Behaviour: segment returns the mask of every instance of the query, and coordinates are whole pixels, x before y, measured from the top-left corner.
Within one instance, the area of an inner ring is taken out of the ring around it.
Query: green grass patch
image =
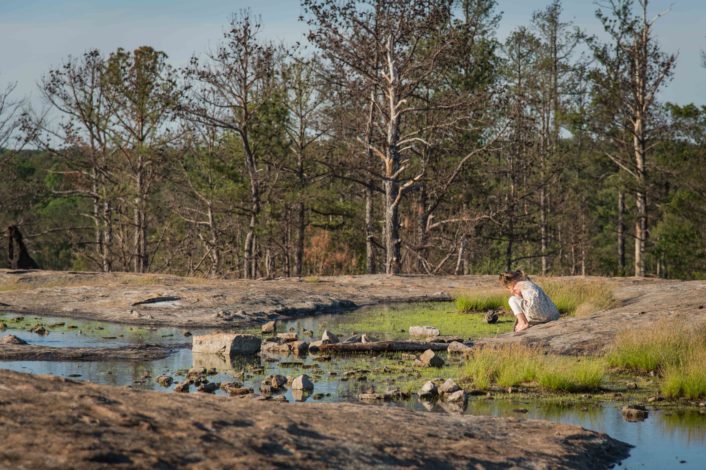
[[[695,399],[706,396],[706,369],[704,365],[706,358],[706,325],[695,326],[691,324],[670,322],[665,320],[650,327],[622,332],[617,337],[607,359],[611,366],[643,373],[654,370],[661,379],[660,388],[665,396],[673,398],[681,397]]]
[[[580,316],[615,307],[617,302],[613,295],[611,286],[606,281],[599,279],[592,279],[576,278],[559,280],[555,279],[545,278],[537,281],[537,282],[552,300],[562,314],[575,315]]]
[[[535,349],[516,345],[499,348],[480,348],[473,352],[462,372],[464,379],[470,381],[476,388],[486,389],[494,385],[506,387],[528,384],[536,384],[547,391],[566,392],[593,391],[599,389],[606,374],[604,362],[597,358],[578,358],[549,355]]]
[[[479,292],[471,292],[458,295],[455,299],[456,310],[461,313],[483,312],[490,309],[506,308],[508,296],[507,292],[498,290],[499,291]]]
[[[488,324],[482,316],[464,314],[456,311],[453,303],[447,302],[432,302],[426,303],[395,305],[346,314],[327,326],[335,332],[348,332],[365,333],[384,338],[408,338],[409,327],[422,325],[435,327],[439,329],[441,335],[452,335],[470,338],[488,337],[507,332],[512,331],[514,320],[510,315],[502,315],[496,324]]]

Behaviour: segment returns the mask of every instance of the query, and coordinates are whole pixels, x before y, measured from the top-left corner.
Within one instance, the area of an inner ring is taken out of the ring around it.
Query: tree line
[[[602,274],[696,278],[706,276],[706,193],[705,176],[706,106],[661,104],[658,94],[670,83],[677,57],[661,49],[653,27],[662,15],[652,13],[648,0],[608,0],[595,13],[606,33],[601,41],[563,18],[561,0],[554,0],[501,42],[496,35],[501,19],[495,0],[302,0],[307,39],[293,48],[265,41],[259,19],[246,10],[233,16],[218,46],[178,69],[169,63],[166,53],[148,47],[104,53],[94,48],[48,71],[39,83],[44,111],[35,112],[13,99],[12,86],[0,94],[0,155],[4,182],[0,191],[0,223],[21,227],[34,257],[44,268],[147,272],[251,278],[357,273],[486,274],[517,266],[542,274]]]

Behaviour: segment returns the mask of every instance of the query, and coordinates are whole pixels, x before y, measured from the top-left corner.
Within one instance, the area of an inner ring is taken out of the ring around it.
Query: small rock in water
[[[438,328],[433,327],[429,326],[411,326],[409,329],[409,336],[439,336],[440,332]]]
[[[302,341],[295,341],[288,343],[291,351],[295,356],[299,356],[304,355],[308,352],[309,348],[309,343]]]
[[[375,401],[384,399],[384,396],[380,394],[376,393],[362,393],[358,395],[359,400],[364,401]]]
[[[297,341],[298,339],[296,332],[287,332],[285,333],[279,333],[275,336],[279,339],[285,342],[290,342]]]
[[[494,309],[490,310],[488,310],[485,315],[485,319],[488,324],[493,324],[497,323],[498,319],[498,312]]]
[[[310,379],[308,375],[304,374],[297,377],[292,381],[291,388],[294,390],[301,390],[310,391],[314,389],[314,383]]]
[[[213,394],[220,386],[220,384],[212,382],[208,382],[210,383],[204,383],[197,388],[197,392],[207,393]]]
[[[307,337],[313,337],[314,332],[311,330],[303,329],[302,334]]]
[[[354,334],[343,341],[344,344],[361,343],[362,341],[362,335],[358,334]]]
[[[438,395],[438,391],[436,385],[431,381],[427,381],[422,387],[418,393],[420,399],[428,400],[433,398]]]
[[[310,343],[309,344],[309,352],[315,353],[319,351],[321,346],[324,344],[323,341],[314,341]]]
[[[418,360],[420,365],[426,367],[442,367],[444,364],[444,360],[433,351],[429,349],[419,356]]]
[[[189,331],[184,331],[183,334],[184,337],[188,337],[192,336],[192,333]]]
[[[446,402],[451,403],[461,403],[465,402],[466,398],[466,395],[464,391],[460,389],[456,391],[445,396],[445,398]]]
[[[48,335],[48,331],[43,325],[37,324],[30,329],[31,333],[32,332],[43,336]]]
[[[324,330],[321,340],[330,344],[335,344],[340,342],[339,338],[333,333],[327,330]]]
[[[451,394],[460,390],[460,387],[452,380],[454,379],[447,379],[439,388],[439,392],[442,394]]]
[[[156,378],[156,382],[162,386],[165,387],[169,387],[173,382],[173,378],[167,375],[161,375]]]
[[[645,406],[637,404],[632,405],[625,405],[621,410],[621,412],[626,421],[632,422],[636,422],[643,421],[648,417],[648,412]]]
[[[180,383],[175,386],[174,391],[180,393],[188,393],[189,391],[190,385],[191,385],[189,381],[185,381]]]
[[[272,334],[276,333],[276,328],[277,324],[276,320],[274,320],[266,323],[261,326],[261,332],[264,334]]]
[[[223,390],[231,396],[240,396],[249,394],[252,392],[251,389],[242,386],[242,384],[234,382],[229,382],[221,384],[221,389]]]
[[[378,339],[371,337],[365,334],[364,334],[362,335],[361,336],[361,343],[370,343],[377,342],[378,340]]]
[[[272,388],[276,390],[282,388],[287,382],[287,377],[280,375],[273,375],[269,377],[268,378],[268,379]]]
[[[2,336],[4,337],[0,338],[0,343],[5,344],[25,345],[28,343],[14,335],[9,334],[11,335]]]

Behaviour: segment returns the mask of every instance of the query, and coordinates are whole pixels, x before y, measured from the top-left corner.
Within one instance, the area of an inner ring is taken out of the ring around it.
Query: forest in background
[[[9,85],[0,92],[0,225],[20,227],[31,254],[44,269],[151,272],[248,278],[376,273],[482,274],[518,267],[532,273],[558,275],[641,275],[689,279],[706,277],[706,106],[659,103],[659,91],[668,86],[678,57],[660,48],[653,26],[662,17],[644,0],[609,0],[596,9],[607,38],[599,41],[563,18],[560,0],[552,1],[502,42],[496,35],[501,18],[494,0],[302,0],[308,38],[293,47],[268,42],[259,35],[259,20],[247,11],[234,14],[217,47],[178,69],[169,64],[165,53],[146,46],[130,51],[79,51],[41,79],[42,112],[30,109]]]

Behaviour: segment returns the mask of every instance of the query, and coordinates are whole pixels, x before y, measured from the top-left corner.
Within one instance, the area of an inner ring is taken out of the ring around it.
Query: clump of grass
[[[664,395],[671,398],[682,397],[689,399],[696,399],[706,396],[706,367],[704,367],[706,359],[706,347],[682,363],[665,366],[663,381],[661,385],[661,390]]]
[[[661,373],[665,367],[678,365],[683,363],[696,351],[706,349],[706,327],[702,326],[695,329],[685,324],[662,321],[648,328],[624,331],[617,335],[613,346],[608,356],[609,365],[639,372],[647,372],[654,371]]]
[[[479,312],[494,309],[503,308],[507,303],[508,294],[505,291],[497,290],[486,292],[474,292],[462,293],[455,298],[455,305],[458,312],[464,313]]]
[[[486,389],[493,385],[505,387],[534,383],[547,390],[569,392],[587,391],[599,389],[605,375],[605,366],[602,360],[595,358],[572,358],[545,354],[540,350],[517,345],[500,348],[479,348],[473,352],[463,371],[464,379],[471,381],[478,389]]]
[[[561,313],[580,316],[589,314],[614,307],[617,303],[613,295],[610,285],[605,281],[598,279],[590,279],[574,278],[570,280],[543,279],[537,282],[552,300],[555,304]]]
[[[695,399],[706,395],[706,369],[703,365],[706,360],[706,325],[702,324],[695,327],[686,323],[675,323],[664,320],[650,327],[622,332],[617,336],[612,349],[608,355],[608,363],[612,366],[639,372],[655,371],[661,378],[660,390],[666,397],[683,397]]]
[[[569,392],[573,393],[575,392],[594,391],[599,389],[606,373],[604,362],[596,358],[586,358],[580,359],[569,357],[555,357],[550,360],[545,362],[539,370],[537,374],[537,381],[542,388],[553,391]]]

